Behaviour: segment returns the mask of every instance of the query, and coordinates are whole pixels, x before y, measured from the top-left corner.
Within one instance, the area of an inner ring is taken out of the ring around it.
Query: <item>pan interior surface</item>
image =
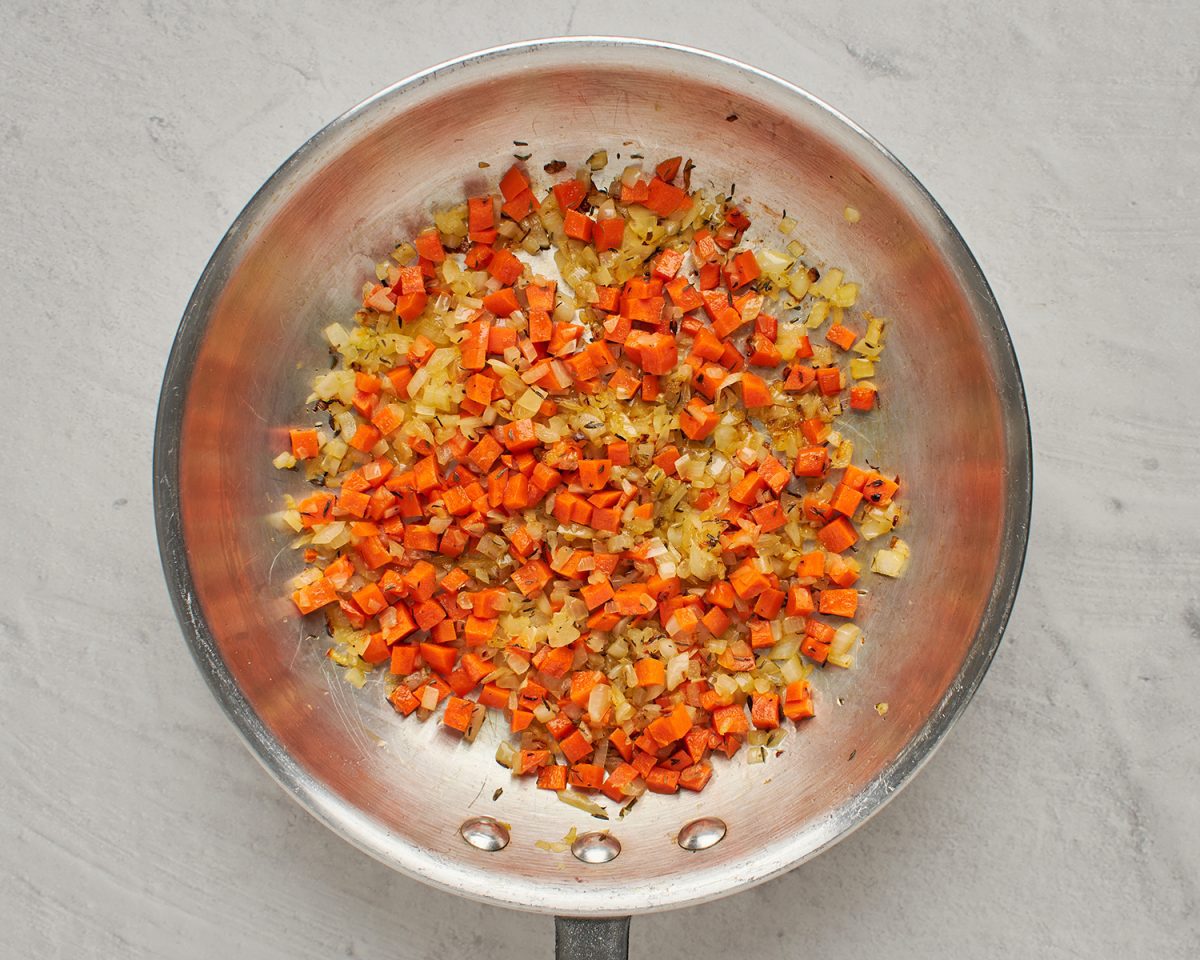
[[[212,688],[264,765],[316,816],[376,858],[445,889],[508,906],[580,916],[636,912],[700,901],[764,880],[803,861],[866,819],[915,771],[966,703],[990,661],[1014,595],[1025,543],[1029,501],[1029,447],[1020,380],[1000,315],[968,250],[939,209],[904,168],[848,122],[795,88],[729,61],[663,44],[588,39],[518,45],[451,63],[384,92],[322,131],[281,168],[243,213],[211,261],[184,318],[164,383],[156,450],[156,497],[164,564],[190,644]],[[319,330],[351,315],[376,260],[427,223],[429,204],[491,189],[517,153],[531,153],[530,171],[559,158],[573,167],[601,147],[609,150],[608,180],[638,153],[651,162],[681,153],[697,165],[692,185],[723,193],[733,183],[761,226],[785,208],[815,263],[842,266],[863,285],[860,305],[893,321],[879,379],[883,409],[859,422],[858,455],[899,473],[911,519],[902,532],[914,549],[909,572],[898,582],[868,577],[864,645],[854,671],[825,670],[816,680],[819,715],[792,733],[764,765],[717,761],[715,777],[703,795],[646,796],[626,818],[603,823],[512,776],[494,761],[495,742],[506,735],[494,715],[473,747],[431,722],[399,719],[386,702],[381,680],[356,691],[325,658],[321,625],[299,620],[285,596],[301,561],[267,519],[287,492],[302,494],[299,477],[269,465],[302,411],[313,373],[329,366]],[[560,841],[573,826],[580,833],[608,829],[619,841],[619,856],[596,864],[536,847],[535,841]],[[721,840],[693,853],[675,842],[681,826],[703,817],[719,818],[727,828]],[[512,839],[498,851],[464,842],[459,828],[477,816],[502,822]],[[842,215],[848,205],[862,214],[852,225]]]

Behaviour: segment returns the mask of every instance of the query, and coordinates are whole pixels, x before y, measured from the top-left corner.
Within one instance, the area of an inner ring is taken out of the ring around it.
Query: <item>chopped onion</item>
[[[565,790],[557,792],[557,796],[560,801],[568,805],[583,811],[591,815],[605,820],[609,819],[607,810],[585,794],[570,792]],[[565,849],[570,849],[569,845],[565,845]]]
[[[495,757],[496,761],[501,765],[508,768],[512,768],[517,758],[517,751],[508,741],[501,741],[497,746]]]
[[[589,719],[593,724],[598,725],[603,723],[611,701],[611,687],[605,683],[597,683],[590,692],[588,700],[587,712]]]

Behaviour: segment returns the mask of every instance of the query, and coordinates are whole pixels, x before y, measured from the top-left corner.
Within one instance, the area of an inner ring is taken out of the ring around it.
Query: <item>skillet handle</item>
[[[629,935],[630,916],[611,918],[583,918],[555,917],[556,943],[556,960],[627,960]]]

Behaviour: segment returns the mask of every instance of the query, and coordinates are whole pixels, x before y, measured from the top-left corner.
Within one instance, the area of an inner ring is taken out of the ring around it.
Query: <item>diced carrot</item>
[[[499,317],[507,318],[520,307],[514,289],[510,287],[504,287],[486,295],[483,299],[484,308]],[[493,326],[489,329],[488,352],[495,353],[502,353],[505,346],[516,346],[516,331],[508,328]]]
[[[400,684],[393,690],[388,699],[396,710],[404,716],[410,716],[420,705],[420,701],[406,685]]]
[[[733,257],[729,272],[730,288],[736,290],[758,278],[761,274],[761,269],[753,252],[748,249]]]
[[[770,586],[770,580],[749,560],[744,561],[730,573],[729,580],[734,592],[743,599],[753,599]]]
[[[371,418],[373,425],[380,431],[383,436],[387,436],[394,432],[403,423],[403,410],[398,404],[385,404],[378,407]]]
[[[564,765],[545,765],[538,770],[537,788],[555,791],[561,791],[566,789],[568,781],[568,767]]]
[[[790,367],[783,387],[784,391],[791,393],[806,392],[816,381],[816,372],[811,367],[800,365]]]
[[[827,501],[815,495],[806,495],[802,502],[803,515],[805,520],[811,523],[822,525],[834,520],[835,512]]]
[[[666,285],[666,289],[674,305],[685,313],[692,311],[702,306],[703,300],[699,292],[682,276],[677,276]]]
[[[545,749],[524,749],[519,752],[513,772],[518,775],[523,775],[531,773],[545,766],[551,762],[550,750]]]
[[[815,417],[806,419],[801,422],[801,433],[810,444],[817,445],[824,443],[829,436],[832,430],[831,424],[819,418]]]
[[[664,686],[666,677],[665,670],[665,664],[660,660],[648,657],[636,661],[635,668],[638,687]]]
[[[690,206],[690,199],[685,191],[656,177],[651,180],[644,205],[661,217],[667,217],[682,207]]]
[[[469,231],[468,236],[473,241],[469,247],[465,256],[465,264],[468,269],[475,270],[484,269],[494,254],[494,249],[478,238],[483,235],[477,232],[473,238]],[[489,242],[494,242],[494,238]]]
[[[751,510],[751,515],[754,521],[763,533],[769,533],[781,528],[787,523],[787,517],[779,500],[771,500]]]
[[[827,642],[823,642],[811,635],[806,635],[801,644],[800,652],[810,659],[817,663],[825,663],[828,657],[831,645]]]
[[[374,616],[388,606],[387,600],[377,583],[369,583],[352,594],[354,601],[367,616]]]
[[[510,696],[510,691],[499,687],[493,683],[489,683],[484,686],[479,695],[478,702],[486,706],[498,709],[506,708],[509,702]]]
[[[524,596],[529,597],[541,590],[552,578],[551,572],[543,561],[534,559],[511,573],[511,579]]]
[[[576,208],[587,195],[587,189],[576,179],[572,178],[556,184],[551,188],[560,211],[564,214],[568,211]]]
[[[452,696],[447,699],[444,710],[442,721],[444,725],[464,733],[468,729],[474,709],[475,703],[470,700]]]
[[[866,481],[871,474],[851,464],[846,467],[842,479],[842,484],[851,489],[862,493]]]
[[[467,324],[465,330],[466,336],[458,345],[461,352],[461,366],[467,370],[481,370],[485,368],[487,360],[487,347],[490,330],[490,320],[476,320]]]
[[[342,511],[356,517],[365,517],[371,497],[360,491],[344,487],[338,497],[337,506]]]
[[[663,746],[682,740],[691,728],[691,715],[683,703],[677,703],[670,713],[649,722],[645,730]]]
[[[786,595],[783,591],[773,588],[768,588],[761,593],[756,600],[754,611],[756,615],[767,620],[773,620],[778,614],[783,605]]]
[[[560,741],[559,746],[563,753],[570,763],[575,764],[592,754],[594,747],[577,729],[574,733]]]
[[[675,277],[683,263],[683,254],[677,250],[671,249],[663,249],[651,263],[652,275],[666,281]]]
[[[749,724],[743,706],[739,704],[719,707],[712,711],[712,724],[715,731],[723,736],[748,732]]]
[[[629,184],[623,182],[621,187],[620,196],[621,203],[626,204],[644,204],[648,198],[649,192],[649,182],[641,179]]]
[[[782,355],[773,342],[763,334],[755,333],[751,339],[750,345],[751,351],[747,361],[750,365],[773,368],[779,365],[782,360]]]
[[[534,205],[534,197],[531,190],[526,189],[505,202],[501,206],[501,213],[513,220],[520,221],[529,215]]]
[[[779,727],[780,698],[776,693],[755,693],[752,698],[751,715],[751,720],[755,728],[766,730],[775,729]]]
[[[700,620],[713,636],[721,636],[729,627],[732,621],[722,608],[713,605],[704,615]]]
[[[788,589],[786,610],[789,617],[807,616],[814,612],[814,604],[811,593],[807,587],[794,584]]]
[[[290,433],[291,454],[298,460],[314,459],[319,453],[319,444],[317,431],[313,429],[304,430],[292,429]]]
[[[413,550],[437,551],[439,546],[439,538],[429,525],[415,524],[405,526],[404,535],[404,545],[406,549]]]
[[[379,442],[382,436],[381,431],[369,423],[359,423],[349,445],[360,451],[368,452]]]
[[[840,516],[821,528],[818,532],[818,539],[831,552],[840,553],[852,546],[858,539],[858,535],[853,526],[845,516]]]
[[[590,611],[595,609],[612,598],[614,592],[609,580],[605,576],[602,581],[586,584],[580,591],[581,596]]]
[[[839,324],[833,324],[826,333],[826,340],[838,346],[842,351],[849,350],[857,338],[856,334],[851,330]]]
[[[456,648],[429,643],[420,643],[419,648],[421,656],[427,666],[433,671],[442,675],[446,675],[450,673],[454,666],[458,653]]]
[[[765,487],[765,483],[756,471],[752,470],[744,475],[742,479],[731,486],[729,492],[729,497],[732,501],[746,505],[754,504],[760,491]]]
[[[663,161],[656,166],[655,170],[658,177],[665,182],[669,183],[674,180],[679,170],[682,159],[682,156],[676,156]]]
[[[408,675],[414,671],[417,649],[416,645],[396,644],[390,648],[390,672],[395,675]]]
[[[549,342],[553,334],[553,325],[550,312],[545,309],[531,307],[528,320],[530,340],[535,344]]]
[[[699,762],[680,771],[678,783],[679,787],[695,792],[701,792],[712,777],[713,771],[711,764],[704,762]]]
[[[497,620],[478,617],[473,614],[467,616],[463,634],[465,643],[469,647],[480,647],[486,645],[495,633],[497,626]]]
[[[785,716],[794,721],[815,715],[811,687],[807,680],[798,680],[789,684],[785,689],[783,700],[783,712]]]
[[[581,485],[588,490],[598,490],[607,485],[612,473],[612,461],[607,459],[594,459],[590,460],[579,460],[578,467]]]
[[[622,244],[625,226],[625,220],[618,216],[610,218],[596,220],[592,229],[592,240],[597,252],[602,252],[608,250],[618,249]]]
[[[819,391],[826,396],[832,396],[838,394],[842,388],[842,372],[836,367],[822,367],[815,372]]]
[[[540,309],[553,312],[556,302],[556,281],[545,281],[538,283],[530,283],[523,288],[530,309]]]
[[[372,634],[367,641],[367,645],[362,652],[361,657],[370,664],[382,664],[383,661],[391,658],[391,654],[388,649],[388,645],[383,641],[383,634]]]
[[[429,228],[418,234],[414,240],[414,245],[419,256],[434,263],[442,263],[446,257],[444,248],[437,230],[433,228]]]
[[[670,373],[678,363],[677,343],[674,336],[668,333],[640,333],[635,347],[632,334],[626,345],[626,352],[630,353],[632,349],[636,349],[638,355],[636,361],[646,373],[655,375]]]
[[[797,453],[794,464],[794,474],[801,477],[822,477],[828,469],[829,460],[828,449],[823,446],[810,446],[800,449]]]
[[[647,789],[654,793],[671,794],[678,792],[680,772],[665,769],[661,767],[655,767],[645,775]]]
[[[596,309],[606,313],[615,313],[619,308],[620,288],[611,286],[597,286],[596,291],[597,300],[595,304]],[[611,327],[605,321],[606,339],[622,342],[630,327],[627,320],[617,318],[610,318],[615,325]]]
[[[858,602],[858,594],[856,590],[850,589],[830,589],[821,591],[819,598],[819,613],[849,618],[853,618],[857,610]]]
[[[308,614],[338,599],[337,592],[330,581],[326,577],[321,577],[295,591],[292,595],[293,600],[301,614]]]
[[[428,300],[427,294],[423,292],[405,294],[398,297],[395,304],[395,312],[402,321],[411,321],[417,319],[424,310]]]
[[[835,489],[830,501],[831,507],[836,511],[848,516],[852,515],[863,498],[863,493],[840,483]]]
[[[585,763],[576,763],[571,766],[568,776],[568,782],[573,788],[583,790],[591,790],[600,789],[604,782],[605,772],[603,767],[595,764]]]
[[[491,229],[495,223],[493,202],[491,196],[468,198],[468,231],[473,232],[483,232]]]
[[[859,411],[869,411],[874,408],[876,401],[877,389],[871,385],[860,383],[853,386],[850,391],[850,405],[852,409]]]
[[[680,413],[680,428],[685,435],[694,440],[702,440],[708,437],[716,428],[718,421],[718,417],[713,407],[694,396]]]
[[[494,665],[491,661],[486,660],[477,654],[472,652],[462,654],[461,667],[474,684],[478,684],[483,678],[493,671]]]
[[[523,192],[530,189],[531,184],[527,175],[518,165],[514,164],[504,173],[499,182],[499,188],[505,200],[509,200]]]
[[[869,504],[876,506],[885,506],[891,503],[892,499],[899,489],[898,483],[876,472],[872,472],[865,478],[862,490],[864,498]]]
[[[580,241],[587,242],[591,239],[594,222],[591,218],[575,210],[567,210],[564,215],[564,232],[567,236]]]
[[[726,307],[713,319],[713,331],[716,336],[723,339],[728,337],[735,332],[747,322],[733,307]]]
[[[467,461],[473,465],[481,473],[487,472],[492,466],[500,455],[503,449],[498,441],[490,434],[484,434],[467,456]]]
[[[457,625],[455,621],[450,619],[445,619],[435,624],[429,631],[429,642],[441,645],[451,645],[457,642]],[[469,691],[472,687],[466,687],[463,692]]]
[[[742,374],[742,395],[744,405],[748,408],[758,408],[770,406],[775,402],[765,381],[760,377],[747,371]]]
[[[510,250],[506,248],[497,250],[488,264],[487,269],[488,274],[497,280],[504,287],[511,287],[521,276],[524,270],[524,263]]]

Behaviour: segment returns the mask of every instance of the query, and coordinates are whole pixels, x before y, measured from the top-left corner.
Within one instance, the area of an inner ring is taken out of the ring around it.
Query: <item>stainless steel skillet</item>
[[[803,862],[863,823],[920,768],[966,705],[991,661],[1013,602],[1026,544],[1031,492],[1029,427],[1019,373],[1002,317],[975,260],[943,212],[910,173],[877,142],[823,103],[782,80],[724,58],[665,43],[607,38],[534,41],[486,51],[427,70],[371,98],[317,133],[273,175],[238,217],[209,263],[186,310],[165,372],[155,443],[156,516],[164,568],[185,636],[213,693],[267,770],[320,821],[388,865],[450,892],[514,908],[577,918],[609,918],[701,902],[765,881]],[[556,158],[577,163],[602,145],[615,157],[691,155],[700,178],[788,212],[815,256],[851,267],[865,287],[864,305],[894,320],[883,377],[884,405],[858,449],[900,470],[911,511],[914,558],[907,577],[881,588],[865,622],[869,640],[857,670],[822,676],[819,716],[787,741],[784,755],[761,765],[723,764],[702,796],[651,797],[627,818],[604,825],[507,775],[487,742],[459,745],[430,724],[398,722],[378,691],[354,691],[338,677],[283,597],[296,562],[265,519],[294,478],[269,469],[306,392],[309,372],[327,364],[316,331],[345,315],[379,252],[420,225],[431,198],[459,196],[502,172],[514,153],[531,153],[531,168]],[[559,956],[623,957],[628,921],[559,922]],[[593,863],[539,849],[534,842],[607,826],[621,846],[615,860]],[[490,853],[462,840],[463,822],[483,815],[508,824],[511,843]],[[699,852],[678,843],[681,827],[703,816],[724,822],[724,839]],[[862,214],[852,225],[842,215],[848,205]]]

